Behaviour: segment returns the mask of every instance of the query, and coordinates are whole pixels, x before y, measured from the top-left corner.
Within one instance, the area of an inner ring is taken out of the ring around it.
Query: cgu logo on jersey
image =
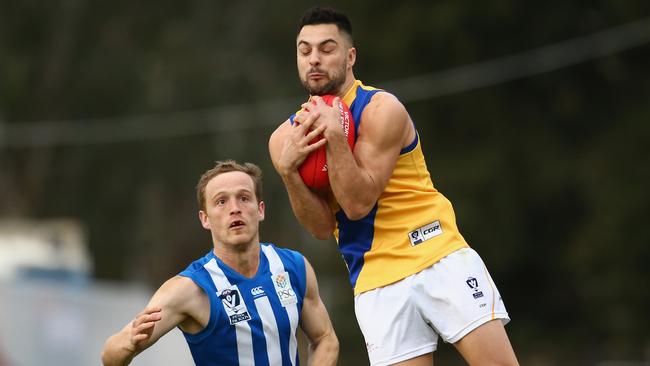
[[[470,277],[464,282],[473,290],[473,294],[472,294],[475,299],[477,299],[484,296],[482,291],[479,290],[478,280],[474,277]]]
[[[245,304],[242,300],[241,294],[239,290],[235,284],[229,288],[223,290],[218,296],[222,301],[225,310],[229,318],[230,324],[233,325],[240,322],[249,320],[252,318],[248,312]]]
[[[409,239],[413,247],[421,243],[439,235],[443,233],[439,220],[436,221],[421,227],[409,233]]]
[[[258,286],[251,289],[251,293],[255,299],[263,296],[266,296],[264,289],[263,290],[262,286]]]
[[[286,271],[284,272],[272,275],[272,279],[275,290],[278,297],[283,307],[297,303],[297,297],[291,285],[289,275]]]

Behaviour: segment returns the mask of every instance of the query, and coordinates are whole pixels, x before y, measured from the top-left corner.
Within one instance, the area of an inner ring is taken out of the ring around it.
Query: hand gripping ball
[[[326,157],[326,146],[324,145],[309,154],[298,170],[305,184],[312,189],[319,190],[328,186],[329,181]],[[354,122],[350,111],[347,105],[341,99],[338,106],[339,114],[339,119],[342,127],[347,138],[348,144],[351,150],[354,148],[355,140],[355,131]],[[320,97],[331,107],[335,96],[331,95],[324,95]],[[318,136],[309,143],[313,143],[323,138],[322,136]]]

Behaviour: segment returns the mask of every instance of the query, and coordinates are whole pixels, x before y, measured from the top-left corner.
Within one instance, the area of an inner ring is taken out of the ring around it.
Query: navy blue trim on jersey
[[[415,132],[415,137],[413,141],[407,146],[401,149],[400,154],[401,155],[411,151],[416,148],[419,138],[419,136],[417,130]]]
[[[364,263],[364,254],[370,250],[374,236],[374,226],[373,224],[378,207],[376,203],[372,210],[364,218],[354,221],[349,219],[341,209],[335,214],[338,222],[339,242],[340,251],[348,267],[351,285],[354,289],[356,282]]]
[[[350,106],[349,106],[355,126],[355,144],[358,136],[358,131],[361,121],[361,116],[363,111],[368,103],[369,103],[372,96],[378,92],[384,92],[380,89],[365,90],[362,86],[358,86],[356,92],[356,96],[354,100]]]

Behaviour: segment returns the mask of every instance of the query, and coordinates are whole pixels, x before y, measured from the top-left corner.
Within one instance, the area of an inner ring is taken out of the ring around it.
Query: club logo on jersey
[[[472,294],[475,299],[476,299],[480,298],[484,296],[482,291],[480,291],[478,281],[477,279],[473,277],[469,277],[465,282],[473,292]]]
[[[283,307],[297,303],[297,297],[291,285],[289,275],[286,271],[284,272],[272,275],[272,279],[275,290],[278,297]]]
[[[255,299],[263,296],[266,296],[264,289],[263,290],[262,286],[258,286],[251,289],[251,293]]]
[[[278,274],[274,276],[274,282],[276,287],[282,289],[286,288],[289,283],[289,280],[286,272],[284,272]]]
[[[233,325],[240,322],[250,320],[251,316],[247,310],[245,303],[242,301],[242,297],[240,292],[236,285],[234,285],[229,288],[223,290],[218,296],[222,301],[225,310],[229,318],[230,324]]]
[[[443,232],[439,220],[436,221],[421,227],[409,233],[409,239],[412,246],[417,245],[432,238],[442,234]]]

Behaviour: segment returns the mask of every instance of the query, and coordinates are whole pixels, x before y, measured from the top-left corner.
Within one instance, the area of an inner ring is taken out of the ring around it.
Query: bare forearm
[[[110,337],[106,342],[101,356],[103,365],[106,366],[121,366],[128,365],[136,355],[135,351],[132,348],[128,347],[128,341],[126,341],[126,336],[123,331]]]
[[[333,193],[336,198],[338,203],[349,218],[354,220],[362,218],[371,210],[375,203],[378,195],[375,188],[376,184],[368,173],[358,165],[354,157],[342,135],[337,137],[336,135],[331,137],[326,146],[330,185]]]
[[[305,186],[297,172],[289,174],[283,175],[282,178],[285,184],[293,211],[299,222],[304,227],[318,239],[326,239],[331,236],[334,228],[334,219],[327,202],[311,191]]]
[[[339,351],[339,343],[336,336],[333,332],[319,340],[317,344],[310,344],[310,355],[308,361],[308,365],[313,366],[323,366],[336,365],[337,363]]]

